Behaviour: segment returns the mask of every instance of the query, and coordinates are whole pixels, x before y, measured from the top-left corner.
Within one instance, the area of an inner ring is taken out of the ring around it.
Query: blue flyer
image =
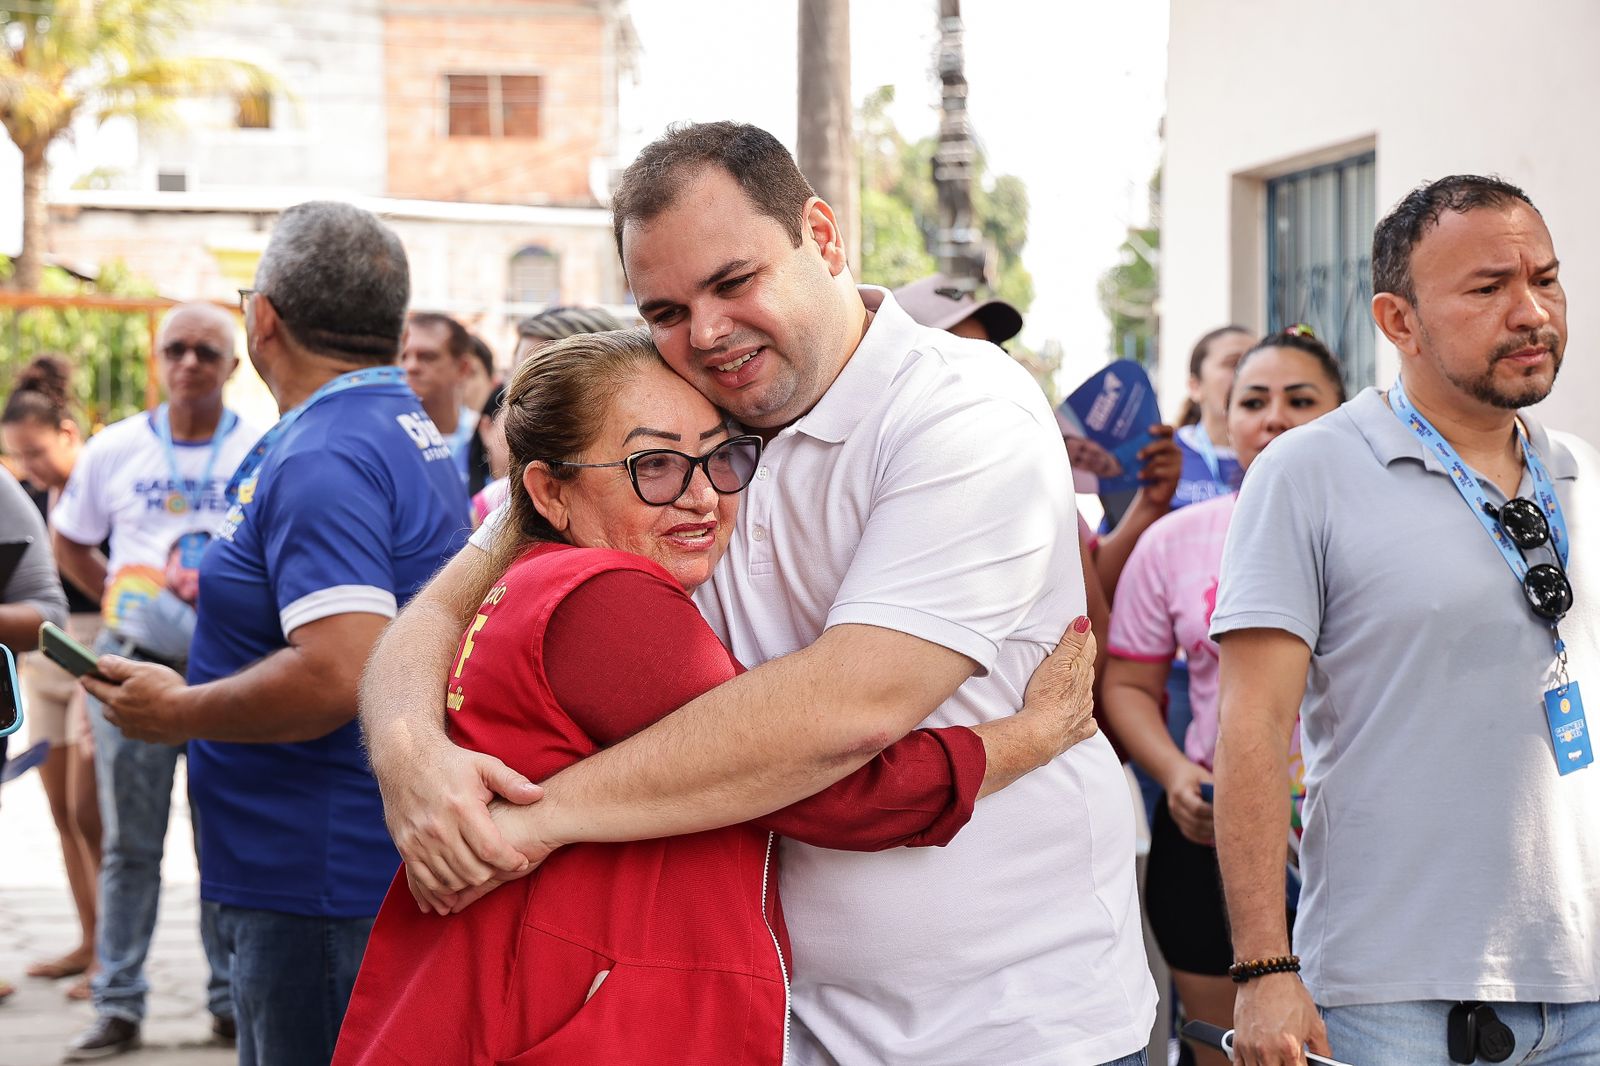
[[[1141,463],[1136,454],[1153,440],[1149,428],[1162,421],[1155,391],[1144,368],[1133,360],[1120,360],[1093,375],[1063,401],[1058,410],[1075,476],[1092,475],[1098,480],[1093,490],[1103,498],[1130,495],[1138,489]]]

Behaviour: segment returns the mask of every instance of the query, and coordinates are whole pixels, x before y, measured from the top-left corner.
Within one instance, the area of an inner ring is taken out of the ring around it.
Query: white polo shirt
[[[908,633],[971,657],[981,668],[924,725],[974,725],[1015,712],[1032,671],[1085,606],[1069,467],[1053,413],[1034,381],[996,346],[917,326],[882,288],[861,288],[875,318],[854,355],[816,408],[768,442],[755,478],[745,491],[728,553],[694,600],[737,659],[751,667],[810,645],[831,625],[867,624]],[[779,888],[794,948],[792,1064],[967,1066],[977,1064],[1088,1066],[1133,1053],[1148,1044],[1157,999],[1144,954],[1135,880],[1133,811],[1123,771],[1102,734],[978,804],[973,818],[949,846],[857,854],[783,841]],[[497,511],[472,538],[482,548],[499,519]]]
[[[973,725],[1014,712],[1031,672],[1085,605],[1069,467],[1053,414],[1033,379],[996,346],[917,326],[884,289],[861,289],[876,316],[854,355],[816,408],[772,439],[741,505],[736,533],[715,575],[694,598],[739,660],[752,666],[806,647],[831,626],[857,622],[905,632],[962,653],[982,668],[924,723],[928,726]],[[1127,1055],[1147,1045],[1157,1000],[1143,950],[1134,871],[1135,828],[1125,778],[1107,740],[1098,735],[978,805],[973,819],[949,846],[856,855],[784,841],[780,885],[794,948],[795,1061],[966,1066],[976,1063],[1088,1065]]]

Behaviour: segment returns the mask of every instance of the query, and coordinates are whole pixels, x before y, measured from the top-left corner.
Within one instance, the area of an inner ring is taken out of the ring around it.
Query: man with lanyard
[[[405,253],[397,237],[367,212],[346,204],[315,202],[291,208],[279,220],[257,270],[256,288],[242,293],[250,357],[279,404],[282,418],[247,455],[227,487],[230,505],[224,525],[201,566],[198,628],[186,684],[166,668],[105,656],[99,668],[112,682],[85,681],[113,722],[131,735],[170,742],[191,739],[191,791],[199,814],[201,896],[220,905],[218,927],[232,957],[241,1064],[328,1063],[370,926],[398,862],[354,721],[358,676],[378,635],[397,609],[465,539],[466,501],[447,448],[395,365],[410,288]]]
[[[1595,769],[1580,682],[1592,696],[1600,679],[1595,551],[1600,550],[1600,454],[1518,412],[1549,394],[1565,352],[1566,304],[1550,232],[1524,192],[1498,179],[1454,175],[1413,190],[1375,229],[1373,317],[1400,354],[1401,375],[1386,392],[1373,389],[1274,444],[1246,477],[1225,552],[1211,635],[1221,643],[1221,734],[1216,763],[1216,826],[1239,982],[1235,1060],[1245,1066],[1304,1063],[1304,1049],[1363,1066],[1442,1066],[1454,1062],[1600,1062],[1600,769]],[[1290,818],[1284,794],[1288,737],[1300,714],[1307,785],[1301,858],[1304,886],[1291,953],[1280,885]]]
[[[165,319],[157,336],[157,373],[168,399],[160,407],[110,425],[87,442],[51,517],[56,558],[63,575],[101,603],[105,626],[96,649],[184,669],[190,631],[164,612],[167,562],[176,545],[183,566],[194,567],[226,509],[224,489],[229,476],[261,430],[224,407],[222,388],[236,366],[234,318],[213,304],[178,305]],[[68,1061],[113,1055],[137,1046],[148,987],[143,971],[157,915],[161,863],[176,761],[185,746],[127,738],[107,722],[99,702],[88,700],[104,834],[96,953],[99,969],[91,984],[97,1020],[67,1048]],[[217,945],[213,910],[202,907],[201,934],[211,971],[207,997],[216,1036],[231,1039],[234,1025],[226,955]],[[109,539],[109,557],[96,547]]]

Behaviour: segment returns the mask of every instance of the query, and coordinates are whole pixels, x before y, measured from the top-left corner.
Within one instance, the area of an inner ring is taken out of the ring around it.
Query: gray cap
[[[983,326],[990,340],[997,344],[1010,340],[1020,332],[1023,322],[1022,314],[1005,301],[993,299],[980,303],[970,293],[962,294],[943,274],[935,274],[894,290],[893,294],[897,303],[919,324],[940,329],[948,329],[970,317],[976,317]]]

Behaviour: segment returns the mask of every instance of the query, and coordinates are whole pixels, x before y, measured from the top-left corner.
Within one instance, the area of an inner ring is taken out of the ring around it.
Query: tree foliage
[[[18,370],[39,353],[62,354],[74,368],[73,383],[86,431],[143,410],[148,373],[150,336],[149,317],[144,313],[65,307],[7,308],[0,308],[0,379],[15,382]],[[45,268],[38,291],[46,295],[96,294],[110,296],[147,297],[156,295],[154,287],[130,274],[119,261],[103,265],[97,283],[87,283],[56,267]],[[10,277],[15,264],[0,255],[0,281]]]
[[[1148,368],[1154,366],[1158,337],[1158,321],[1161,173],[1158,167],[1149,184],[1151,225],[1144,227],[1129,227],[1127,238],[1120,247],[1117,263],[1102,275],[1099,286],[1099,301],[1110,323],[1110,349],[1120,356],[1135,359]]]
[[[22,154],[23,165],[23,244],[11,282],[27,291],[39,287],[45,227],[44,184],[47,150],[82,115],[101,121],[120,115],[151,122],[169,118],[171,105],[180,98],[212,95],[257,96],[277,90],[277,81],[257,66],[231,59],[174,55],[174,48],[204,10],[203,0],[21,0],[0,10],[0,123]]]
[[[894,98],[894,86],[882,86],[867,96],[858,113],[862,209],[862,280],[894,288],[935,272],[939,213],[932,165],[938,143],[936,136],[908,142],[887,115]],[[1013,175],[988,176],[987,164],[980,148],[974,167],[973,214],[996,259],[995,292],[1024,313],[1033,300],[1033,281],[1020,258],[1027,239],[1029,203],[1025,182]]]

